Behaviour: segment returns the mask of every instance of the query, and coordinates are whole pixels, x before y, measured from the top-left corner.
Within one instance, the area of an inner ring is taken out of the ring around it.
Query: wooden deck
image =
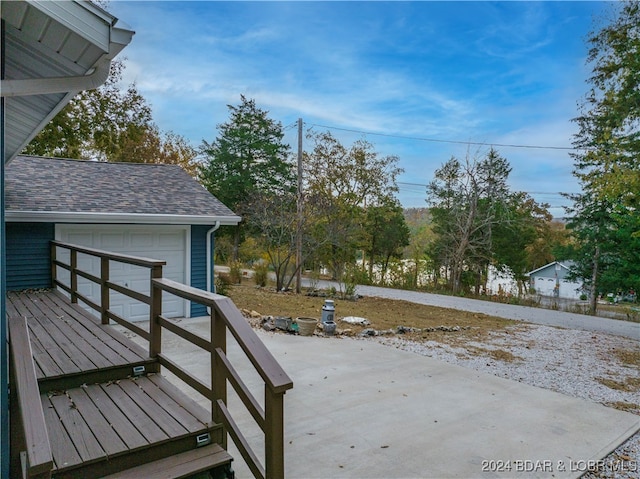
[[[221,425],[213,423],[209,413],[160,375],[153,373],[158,363],[149,359],[148,354],[124,335],[107,326],[100,325],[99,321],[56,291],[8,293],[7,314],[12,335],[27,338],[23,343],[12,340],[12,345],[29,344],[36,378],[40,396],[39,401],[46,426],[53,464],[50,478],[82,478],[112,475],[116,477],[151,477],[155,474],[165,477],[182,477],[179,470],[204,471],[228,466],[232,459],[219,445],[211,442],[212,437],[220,436]],[[176,469],[176,475],[166,474],[172,468]]]
[[[8,292],[7,297],[7,317],[23,317],[27,319],[38,381],[42,391],[67,388],[126,377],[133,374],[133,367],[144,366],[146,371],[153,371],[156,363],[148,357],[148,352],[114,329],[102,326],[98,320],[76,304],[71,304],[65,296],[54,290],[26,292]]]

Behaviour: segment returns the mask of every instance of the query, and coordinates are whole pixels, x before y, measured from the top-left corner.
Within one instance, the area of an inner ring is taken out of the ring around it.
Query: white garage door
[[[554,296],[554,290],[556,286],[556,280],[553,278],[540,277],[536,277],[535,284],[535,288],[537,293],[541,295],[550,296]]]
[[[182,283],[188,283],[188,256],[187,245],[188,227],[180,226],[105,225],[61,225],[56,225],[56,239],[65,242],[113,252],[161,260],[165,260],[166,264],[163,268],[163,276]],[[137,266],[110,261],[110,280],[115,283],[145,294],[149,293],[150,282],[149,277],[149,269]],[[149,307],[122,294],[110,292],[110,309],[116,314],[132,321],[149,320]],[[184,300],[163,292],[163,315],[170,317],[180,317],[185,316],[186,305]],[[100,296],[100,289],[98,285],[79,277],[78,288],[80,292],[99,304]],[[100,260],[80,253],[77,266],[99,276]],[[66,277],[61,274],[61,279],[67,283],[68,272]]]

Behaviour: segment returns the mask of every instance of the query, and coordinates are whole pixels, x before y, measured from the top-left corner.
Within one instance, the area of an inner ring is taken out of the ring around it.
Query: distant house
[[[536,291],[536,293],[545,296],[549,296],[568,299],[579,299],[583,291],[583,287],[582,283],[567,279],[572,263],[555,261],[526,274],[530,279],[530,287]]]
[[[6,217],[6,266],[7,289],[46,288],[51,286],[50,257],[50,241],[54,239],[83,246],[167,261],[163,271],[165,277],[201,289],[211,289],[213,261],[213,232],[221,225],[235,225],[241,219],[177,165],[120,163],[111,163],[25,156],[17,156],[5,167]],[[111,280],[144,292],[149,286],[148,271],[131,266],[125,270],[112,270]],[[148,319],[148,311],[141,310],[140,303],[113,292],[112,309],[127,319],[134,320]],[[163,309],[168,316],[194,316],[206,314],[203,307],[167,296]],[[99,299],[99,288],[87,281],[85,294]],[[96,262],[91,267],[97,273],[100,264]]]

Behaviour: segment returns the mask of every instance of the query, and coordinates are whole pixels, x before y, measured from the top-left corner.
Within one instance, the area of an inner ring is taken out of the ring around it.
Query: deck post
[[[266,479],[284,479],[284,393],[278,393],[271,390],[265,384],[265,463]]]
[[[226,355],[226,326],[223,317],[217,313],[213,304],[211,304],[211,366],[212,402],[212,418],[215,423],[222,423],[222,415],[217,405],[217,401],[221,400],[226,406],[227,402],[227,383],[224,364],[215,350],[219,347]],[[227,432],[221,429],[216,435],[215,441],[220,444],[223,449],[227,450]]]
[[[101,323],[105,325],[109,324],[109,318],[107,314],[110,308],[110,297],[108,284],[107,284],[110,278],[109,259],[103,256],[101,259]]]
[[[161,331],[162,329],[158,322],[158,318],[162,313],[162,289],[155,285],[154,279],[158,279],[162,278],[162,265],[155,265],[151,268],[150,275],[150,315],[149,332],[150,336],[149,345],[149,357],[155,359],[161,352]],[[154,372],[160,372],[160,367],[158,363]]]
[[[51,261],[51,285],[54,289],[56,287],[57,277],[57,267],[56,263],[57,259],[57,248],[55,244],[51,243],[50,249]]]
[[[71,302],[74,303],[78,302],[77,290],[78,286],[77,275],[77,250],[72,248],[70,251],[70,266],[71,272],[70,270],[71,278]]]

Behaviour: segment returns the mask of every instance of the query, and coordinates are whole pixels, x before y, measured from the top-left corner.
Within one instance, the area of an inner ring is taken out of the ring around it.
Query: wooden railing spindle
[[[109,324],[109,319],[108,312],[110,308],[110,293],[109,289],[108,284],[110,277],[109,263],[109,259],[102,257],[101,260],[101,309],[101,323],[105,325]]]
[[[155,285],[154,280],[162,277],[162,266],[154,266],[150,272],[150,290],[151,294],[150,311],[150,327],[149,356],[152,358],[156,358],[161,352],[162,341],[161,338],[161,328],[158,321],[162,313],[162,290]]]
[[[226,376],[223,372],[224,370],[219,355],[215,352],[218,348],[226,355],[226,326],[223,319],[216,313],[215,308],[211,307],[211,352],[211,370],[212,398],[212,418],[214,422],[221,423],[222,419],[220,410],[217,406],[217,401],[221,400],[226,406],[227,402],[227,383]],[[223,448],[227,450],[227,432],[221,431],[219,441]]]
[[[272,391],[265,384],[265,418],[267,418],[265,425],[265,463],[266,479],[271,479],[284,478],[284,393],[276,393]]]
[[[71,303],[78,303],[78,297],[77,290],[78,292],[77,269],[77,250],[71,248],[70,252],[71,282]]]

